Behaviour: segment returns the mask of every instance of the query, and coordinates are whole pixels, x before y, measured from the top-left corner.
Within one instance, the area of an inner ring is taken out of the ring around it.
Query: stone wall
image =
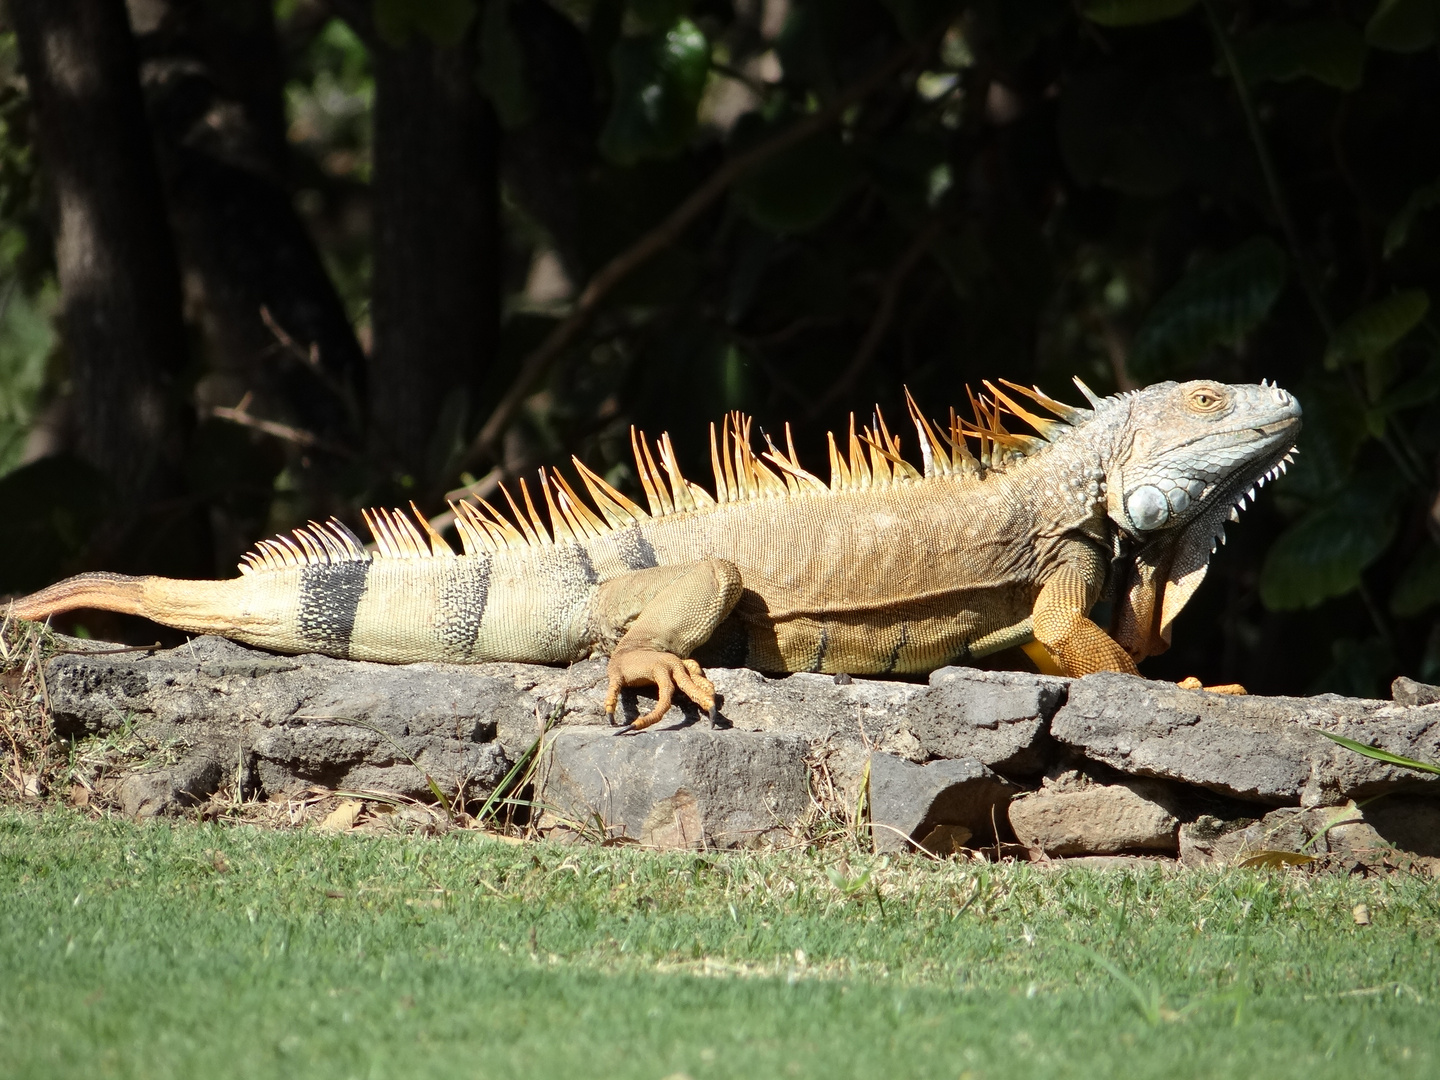
[[[46,679],[56,731],[67,739],[128,733],[168,754],[123,776],[116,791],[125,812],[143,816],[180,810],[205,800],[230,776],[247,799],[282,799],[320,788],[429,800],[435,790],[471,805],[485,800],[545,733],[533,786],[537,829],[559,836],[626,839],[663,847],[737,846],[783,841],[822,818],[845,821],[861,808],[879,850],[988,848],[1042,858],[1143,853],[1201,863],[1282,850],[1331,855],[1440,856],[1440,778],[1362,757],[1322,736],[1330,731],[1419,760],[1440,761],[1440,703],[1440,692],[1402,679],[1393,702],[1342,698],[1228,697],[1111,673],[1075,680],[947,667],[916,684],[804,674],[772,679],[748,670],[712,670],[722,700],[715,726],[685,703],[649,731],[617,738],[603,713],[604,661],[595,659],[563,669],[517,664],[396,666],[266,654],[217,638],[199,638],[180,648],[152,653],[86,652],[85,642],[47,662]],[[621,721],[648,710],[654,698],[626,693]]]

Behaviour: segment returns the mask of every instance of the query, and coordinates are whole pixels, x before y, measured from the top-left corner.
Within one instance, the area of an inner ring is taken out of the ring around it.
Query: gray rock
[[[1351,802],[1338,806],[1306,808],[1288,807],[1270,811],[1260,821],[1227,823],[1203,818],[1180,827],[1181,862],[1191,865],[1215,863],[1233,864],[1260,852],[1284,852],[1337,858],[1342,863],[1380,864],[1395,851],[1432,858],[1440,854],[1440,801],[1395,795],[1363,806]]]
[[[518,747],[538,731],[536,695],[517,692],[514,673],[440,665],[393,666],[343,661],[324,657],[278,657],[216,638],[199,638],[180,648],[148,654],[59,655],[49,662],[46,673],[57,733],[77,738],[129,727],[149,742],[213,747],[213,756],[224,760],[253,759],[254,778],[263,794],[294,792],[310,785],[382,790],[412,797],[430,797],[427,772],[448,796],[461,786],[483,797],[509,768],[503,744],[506,733]]]
[[[1326,854],[1328,849],[1323,844],[1317,848],[1312,841],[1338,812],[1343,815],[1345,807],[1314,808],[1286,807],[1269,812],[1259,820],[1226,822],[1205,818],[1181,826],[1179,832],[1180,861],[1185,865],[1233,865],[1262,852],[1283,852],[1319,856]]]
[[[717,687],[721,725],[739,730],[781,732],[806,736],[813,742],[850,742],[875,747],[910,760],[926,760],[933,757],[967,757],[1015,773],[1034,773],[1043,769],[1047,722],[1064,699],[1067,680],[1039,676],[951,667],[933,672],[928,685],[855,677],[841,684],[829,675],[799,673],[777,678],[746,669],[713,669],[707,673]],[[570,693],[566,724],[608,724],[602,710],[605,687],[604,660],[591,660],[568,669]],[[688,701],[679,700],[653,730],[708,723]],[[619,720],[630,720],[653,707],[654,695],[628,690],[622,696]]]
[[[1131,775],[1159,777],[1190,783],[1246,800],[1272,804],[1330,805],[1402,788],[1433,788],[1440,778],[1371,760],[1335,744],[1320,734],[1321,729],[1382,747],[1399,754],[1433,761],[1440,756],[1440,706],[1404,707],[1385,702],[1325,695],[1309,698],[1227,696],[1180,689],[1171,684],[1106,673],[1072,682],[1067,702],[1051,721],[1051,736],[1090,759]]]
[[[927,756],[975,759],[1007,775],[1034,775],[1044,770],[1049,742],[1048,723],[1065,700],[1070,680],[1009,672],[994,672],[948,666],[931,674],[929,691],[908,701],[904,720]]]
[[[1034,852],[1054,856],[1108,855],[1142,851],[1155,851],[1170,855],[1176,854],[1179,821],[1163,803],[1147,796],[1142,785],[1093,785],[1081,790],[1058,790],[1047,788],[1024,795],[1009,803],[1008,818],[1018,841]]]
[[[1393,681],[1391,687],[1392,699],[1396,704],[1406,706],[1418,706],[1440,703],[1440,687],[1416,681],[1401,675]]]
[[[120,783],[117,792],[122,814],[142,820],[182,811],[199,805],[217,790],[224,779],[225,767],[213,753],[200,751],[172,766],[129,773]]]
[[[973,835],[995,840],[995,823],[1004,820],[1007,803],[1019,789],[980,762],[972,760],[937,760],[920,766],[885,753],[873,753],[869,760],[869,806],[875,850],[885,852],[914,850],[911,841],[927,840],[939,825],[963,826]]]
[[[602,833],[606,839],[628,838],[661,849],[749,846],[783,838],[810,806],[806,753],[808,742],[797,735],[689,728],[673,731],[647,731],[617,738],[613,730],[571,729],[556,732],[548,748],[536,799],[545,808],[539,824],[542,829],[564,828],[581,834]]]

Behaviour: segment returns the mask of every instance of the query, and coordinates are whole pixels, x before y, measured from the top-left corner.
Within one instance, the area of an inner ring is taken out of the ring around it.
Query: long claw
[[[657,703],[654,709],[632,721],[621,733],[627,733],[642,730],[660,721],[667,713],[673,703],[675,691],[679,689],[701,709],[710,713],[713,725],[717,707],[713,686],[703,673],[703,668],[695,660],[656,650],[644,649],[626,649],[612,654],[610,660],[609,687],[607,697],[607,714],[613,714],[622,687],[651,684],[657,687]]]
[[[638,729],[633,722],[625,725],[614,733],[616,737],[631,735],[638,733]]]
[[[654,709],[633,721],[631,725],[636,731],[643,730],[660,721],[672,706],[675,683],[663,668],[656,671],[657,696],[658,700]]]
[[[711,727],[714,728],[718,726],[718,705],[713,699],[708,711],[708,717]]]

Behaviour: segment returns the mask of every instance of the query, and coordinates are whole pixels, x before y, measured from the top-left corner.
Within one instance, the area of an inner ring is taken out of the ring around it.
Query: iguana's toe
[[[609,685],[606,702],[606,713],[613,716],[621,688],[653,684],[657,689],[657,703],[655,708],[623,728],[618,734],[640,731],[658,722],[669,711],[676,688],[684,693],[701,709],[713,714],[715,707],[714,687],[704,676],[702,667],[692,659],[682,659],[670,653],[650,649],[636,648],[615,652],[610,658],[608,669]]]
[[[1202,690],[1212,693],[1235,696],[1247,696],[1247,691],[1241,684],[1221,684],[1206,686],[1197,677],[1191,676],[1177,683],[1178,688],[1190,690]]]

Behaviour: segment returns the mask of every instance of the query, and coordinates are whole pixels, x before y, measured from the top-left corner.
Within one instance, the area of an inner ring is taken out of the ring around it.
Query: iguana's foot
[[[1190,690],[1202,690],[1212,693],[1236,696],[1247,696],[1247,690],[1240,684],[1224,684],[1205,686],[1197,677],[1191,676],[1186,678],[1177,684],[1178,688]]]
[[[674,691],[678,687],[701,709],[709,712],[713,720],[716,704],[713,684],[704,676],[702,667],[694,659],[682,659],[670,653],[644,648],[631,648],[611,654],[608,666],[609,686],[605,705],[606,713],[613,718],[621,688],[654,684],[659,692],[656,708],[624,727],[618,734],[640,731],[658,722],[671,707]]]

